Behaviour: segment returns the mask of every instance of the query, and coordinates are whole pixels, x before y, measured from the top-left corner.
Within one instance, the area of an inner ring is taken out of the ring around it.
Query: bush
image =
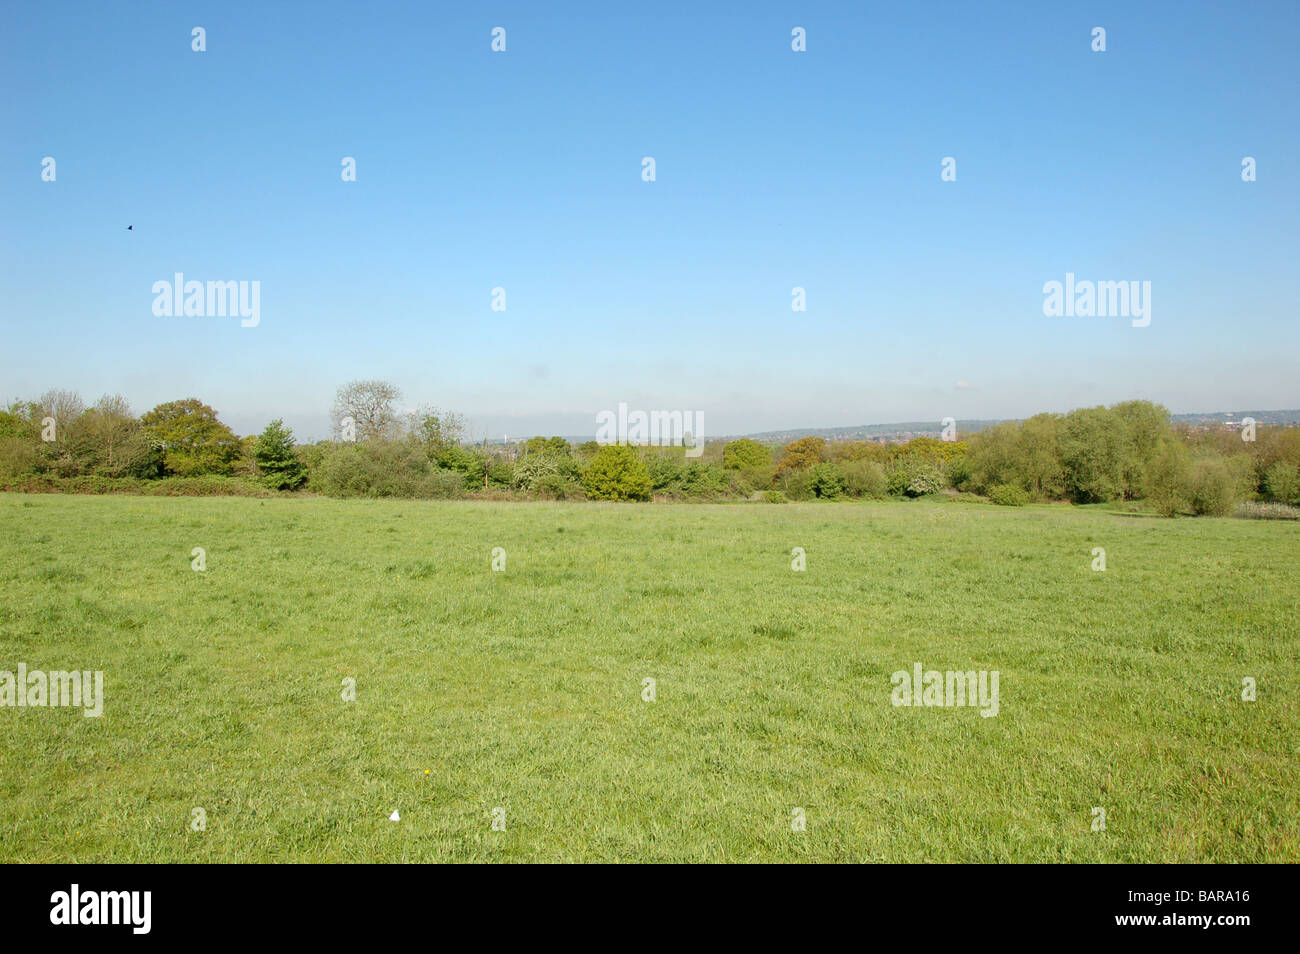
[[[811,479],[809,470],[801,471],[788,471],[781,474],[776,478],[777,488],[787,499],[797,501],[812,499]]]
[[[945,486],[945,481],[942,473],[936,464],[918,455],[909,455],[896,459],[887,476],[887,489],[890,494],[896,496],[918,497],[940,492]]]
[[[278,495],[257,481],[216,475],[197,477],[169,477],[158,479],[146,479],[92,475],[62,478],[49,475],[35,475],[11,481],[0,480],[0,490],[30,493],[110,494],[177,497],[209,497],[216,496],[271,497]]]
[[[581,483],[573,479],[558,473],[552,473],[544,476],[535,482],[531,488],[534,493],[542,499],[557,500],[582,499],[586,497]]]
[[[1156,450],[1154,459],[1148,468],[1146,493],[1148,501],[1161,515],[1172,517],[1191,508],[1190,491],[1191,472],[1190,455],[1185,445],[1177,440],[1170,439],[1162,442]]]
[[[780,490],[768,490],[763,492],[762,498],[766,503],[773,504],[782,504],[788,502],[785,496]]]
[[[488,462],[485,455],[480,452],[457,445],[447,445],[435,453],[434,463],[443,470],[455,471],[463,475],[462,490],[478,489],[484,486]]]
[[[1278,461],[1265,470],[1263,482],[1264,490],[1270,500],[1285,504],[1300,504],[1300,473],[1295,466],[1285,461]]]
[[[1192,464],[1190,494],[1192,508],[1195,513],[1202,515],[1225,516],[1231,513],[1236,502],[1236,480],[1225,460],[1217,455],[1197,458]]]
[[[466,478],[459,472],[437,468],[430,462],[424,449],[416,442],[372,440],[365,443],[322,444],[319,464],[312,474],[310,488],[330,496],[353,497],[451,498],[463,496],[466,489]],[[479,470],[480,487],[483,473]]]
[[[679,484],[681,495],[688,497],[710,499],[723,498],[733,493],[733,485],[728,475],[716,467],[696,461],[689,464],[684,468]]]
[[[605,445],[599,449],[582,475],[582,484],[588,496],[594,499],[625,501],[649,499],[652,488],[652,482],[646,466],[631,447],[624,445]]]
[[[847,494],[854,497],[880,499],[888,496],[888,482],[883,468],[875,461],[863,459],[849,461],[841,465],[845,476]]]
[[[0,437],[0,481],[12,480],[33,474],[36,468],[37,456],[35,446],[28,440],[18,437]]]
[[[1017,486],[1009,484],[1000,484],[991,488],[988,493],[989,499],[995,504],[1003,506],[1013,506],[1018,507],[1023,506],[1029,502],[1029,495],[1025,490]]]
[[[532,491],[540,481],[546,478],[557,476],[559,471],[557,460],[553,456],[541,453],[525,454],[515,465],[512,478],[512,486],[527,491]]]
[[[965,490],[970,483],[972,477],[969,458],[965,456],[953,457],[946,465],[946,478],[948,485],[958,490]]]
[[[489,485],[504,488],[508,488],[514,486],[514,465],[508,461],[493,458],[489,460],[487,468],[487,476]]]
[[[815,465],[809,472],[809,488],[815,497],[823,499],[837,499],[843,495],[847,488],[847,481],[845,475],[836,465],[824,462]]]
[[[1235,499],[1243,501],[1255,500],[1259,494],[1259,475],[1256,469],[1254,459],[1248,454],[1239,453],[1226,455],[1224,461],[1232,477]]]
[[[414,492],[409,496],[427,499],[457,499],[464,496],[466,489],[464,479],[458,472],[433,467],[424,479],[413,484]]]
[[[672,492],[680,490],[686,471],[684,462],[663,454],[652,456],[647,465],[647,470],[651,480],[652,490],[658,492]]]

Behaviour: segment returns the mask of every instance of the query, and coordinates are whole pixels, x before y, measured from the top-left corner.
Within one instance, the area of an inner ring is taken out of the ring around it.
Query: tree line
[[[13,401],[0,415],[0,486],[7,490],[187,494],[314,493],[337,497],[359,497],[647,500],[672,499],[785,501],[899,497],[964,496],[1010,505],[1061,500],[1081,504],[1127,501],[1166,515],[1231,513],[1242,503],[1265,502],[1284,515],[1300,503],[1300,428],[1260,428],[1252,441],[1229,429],[1196,429],[1172,424],[1168,409],[1148,401],[1132,401],[1004,422],[957,441],[923,437],[904,442],[836,441],[808,436],[778,447],[746,439],[708,443],[700,457],[688,459],[682,447],[633,447],[538,436],[511,446],[470,444],[462,416],[430,407],[399,414],[400,390],[385,381],[354,381],[340,388],[331,413],[335,434],[330,440],[299,444],[281,419],[271,422],[260,434],[239,437],[196,397],[164,403],[137,417],[121,395],[106,396],[88,407],[76,392],[55,390],[30,401]]]

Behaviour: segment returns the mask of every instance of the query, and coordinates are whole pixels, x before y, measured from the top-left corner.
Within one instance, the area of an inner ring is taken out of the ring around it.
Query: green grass
[[[0,669],[103,669],[107,702],[98,720],[69,709],[0,709],[0,859],[7,861],[1280,861],[1300,861],[1300,664],[1297,660],[1300,526],[1289,522],[1153,518],[1053,505],[1012,509],[962,503],[700,506],[151,498],[0,495]],[[935,670],[999,669],[1000,714],[983,719],[976,708],[894,708],[889,675],[918,661]],[[1090,831],[1093,805],[1107,808],[1107,831]],[[1258,701],[1240,700],[1244,676],[1258,680]],[[791,572],[792,547],[807,549],[807,571]],[[193,547],[207,549],[207,572],[190,570]],[[507,550],[506,572],[490,571],[492,547]],[[1092,547],[1106,548],[1107,571],[1092,572]],[[194,807],[206,810],[207,831],[188,830]],[[792,808],[806,810],[807,831],[791,831]],[[657,680],[657,702],[641,701],[644,678]],[[506,809],[506,831],[491,831],[492,808]],[[343,678],[356,678],[357,701],[341,699]]]

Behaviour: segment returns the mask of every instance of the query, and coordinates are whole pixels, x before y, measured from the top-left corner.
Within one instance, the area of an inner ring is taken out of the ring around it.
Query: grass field
[[[0,860],[9,861],[1290,861],[1300,859],[1300,525],[1284,522],[1150,518],[1061,505],[1012,509],[950,502],[702,506],[151,498],[0,495],[0,669],[103,670],[105,703],[99,719],[68,708],[0,708]],[[999,714],[985,719],[976,708],[895,708],[889,675],[919,662],[936,670],[999,670]],[[1257,679],[1258,701],[1241,700],[1243,677]],[[792,547],[806,549],[807,570],[792,571]],[[1106,831],[1092,832],[1093,807],[1106,808]],[[206,571],[191,569],[192,548],[206,549]],[[492,548],[505,548],[506,570],[490,569]],[[1093,571],[1093,547],[1106,548],[1106,571]],[[655,679],[656,701],[642,701],[643,679]],[[805,810],[806,831],[792,831],[793,808]],[[191,831],[194,808],[204,809],[207,830]],[[356,679],[356,701],[343,700],[344,678]],[[504,809],[505,831],[492,831],[493,809]]]

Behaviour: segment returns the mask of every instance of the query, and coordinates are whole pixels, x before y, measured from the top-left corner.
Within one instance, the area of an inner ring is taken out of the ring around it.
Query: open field
[[[1300,861],[1300,525],[1286,522],[1152,518],[1062,506],[1010,508],[931,502],[762,506],[553,504],[36,496],[0,495],[0,668],[104,670],[103,716],[62,708],[0,708],[0,860],[9,861],[812,861]],[[889,676],[918,662],[937,670],[999,670],[999,714],[984,719],[977,708],[895,708]],[[1242,678],[1258,680],[1258,701],[1241,701]],[[806,548],[807,571],[791,571],[791,548]],[[1090,830],[1095,805],[1107,809],[1106,831]],[[1091,570],[1093,547],[1106,548],[1106,572]],[[791,831],[792,808],[805,809],[807,831]],[[192,548],[206,549],[206,571],[191,570]],[[506,570],[490,570],[492,548],[505,548]],[[656,702],[642,701],[643,679],[656,679]],[[206,831],[189,830],[194,808],[205,810]],[[341,698],[344,678],[356,678],[356,702]],[[505,832],[490,828],[496,807],[505,808]]]

